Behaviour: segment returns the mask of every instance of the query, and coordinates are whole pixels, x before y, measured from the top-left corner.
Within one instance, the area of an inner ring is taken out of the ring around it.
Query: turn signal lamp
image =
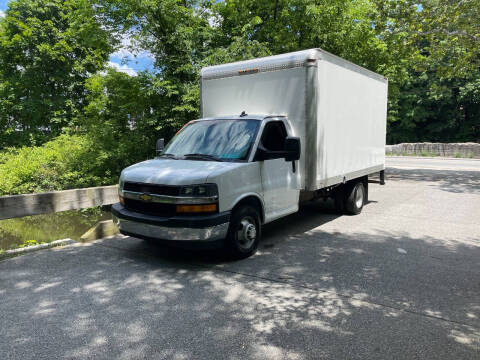
[[[206,213],[215,212],[217,209],[217,204],[207,204],[203,205],[177,205],[176,208],[177,213]]]

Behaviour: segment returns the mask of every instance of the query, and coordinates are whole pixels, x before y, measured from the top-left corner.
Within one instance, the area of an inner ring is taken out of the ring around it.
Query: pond
[[[0,250],[6,250],[16,248],[27,242],[32,243],[32,239],[38,243],[55,241],[61,239],[69,238],[79,241],[80,237],[99,221],[111,219],[111,212],[98,208],[76,210],[10,219],[0,221]]]

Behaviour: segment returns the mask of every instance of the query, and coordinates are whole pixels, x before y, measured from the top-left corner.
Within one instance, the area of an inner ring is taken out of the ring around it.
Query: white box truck
[[[180,243],[192,242],[210,244],[221,244],[236,257],[247,257],[256,251],[261,235],[261,225],[298,211],[300,202],[320,198],[333,198],[339,212],[358,215],[368,198],[368,175],[379,172],[382,183],[385,163],[385,147],[388,80],[382,76],[320,49],[312,49],[292,53],[203,68],[201,72],[201,119],[191,121],[180,130],[164,148],[162,139],[157,144],[158,157],[130,166],[121,172],[119,188],[120,202],[112,206],[113,217],[121,233],[149,240],[163,240]]]

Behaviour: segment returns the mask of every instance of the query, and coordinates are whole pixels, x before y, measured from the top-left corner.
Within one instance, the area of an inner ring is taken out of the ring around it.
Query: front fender
[[[207,182],[217,184],[219,191],[219,210],[220,212],[232,210],[235,205],[243,199],[249,196],[254,196],[260,200],[262,206],[264,206],[263,197],[263,191],[260,174],[260,167],[258,162],[250,162],[246,163],[239,163],[238,166],[220,171],[214,172],[208,177]]]

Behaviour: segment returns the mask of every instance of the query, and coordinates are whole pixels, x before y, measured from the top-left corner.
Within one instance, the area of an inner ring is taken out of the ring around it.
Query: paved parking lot
[[[228,262],[218,254],[169,250],[161,247],[152,247],[135,238],[121,237],[34,253],[0,262],[0,358],[5,359],[102,358],[233,359],[480,359],[480,161],[430,159],[388,158],[387,186],[370,183],[370,202],[359,216],[338,216],[330,210],[328,204],[310,204],[296,214],[266,226],[258,255],[242,261]]]

